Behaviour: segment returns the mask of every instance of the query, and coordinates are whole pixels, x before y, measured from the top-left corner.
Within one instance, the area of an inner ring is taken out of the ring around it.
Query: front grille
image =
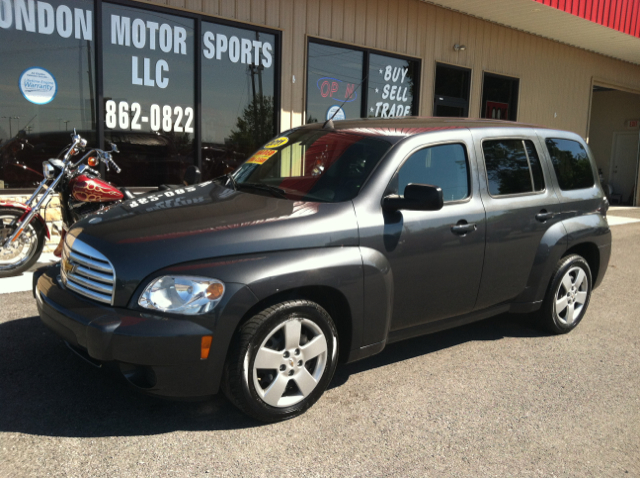
[[[76,238],[67,236],[63,249],[61,269],[61,278],[65,287],[81,295],[106,304],[113,304],[115,285],[115,270],[106,257],[93,248]]]

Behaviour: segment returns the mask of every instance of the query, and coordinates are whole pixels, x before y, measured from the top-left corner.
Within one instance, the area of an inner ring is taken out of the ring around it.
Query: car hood
[[[116,271],[117,289],[132,293],[141,280],[160,269],[181,263],[235,255],[297,249],[353,245],[358,245],[358,230],[352,202],[331,204],[288,200],[233,190],[211,182],[149,194],[110,208],[106,211],[81,220],[72,227],[68,233],[95,248],[110,260]],[[121,303],[118,299],[121,295],[116,293],[116,303]]]

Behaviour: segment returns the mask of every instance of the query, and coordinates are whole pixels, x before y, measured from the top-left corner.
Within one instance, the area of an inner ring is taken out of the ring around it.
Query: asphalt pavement
[[[586,319],[569,335],[549,336],[538,331],[528,316],[504,315],[460,328],[391,345],[379,355],[357,363],[339,366],[331,387],[313,408],[302,416],[280,424],[262,425],[242,415],[221,395],[203,402],[176,402],[146,397],[131,390],[113,373],[92,367],[75,356],[40,323],[30,291],[0,295],[0,476],[156,476],[160,477],[209,476],[521,476],[640,477],[640,263],[640,221],[613,226],[613,255],[603,284],[594,292]],[[639,210],[625,210],[620,216],[640,220]]]

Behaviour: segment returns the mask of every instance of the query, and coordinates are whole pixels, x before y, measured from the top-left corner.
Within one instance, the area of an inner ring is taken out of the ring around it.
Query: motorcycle
[[[100,179],[100,173],[93,169],[103,162],[108,172],[111,166],[119,174],[121,170],[112,158],[112,153],[118,153],[116,145],[112,144],[111,152],[95,148],[89,151],[76,162],[72,161],[73,157],[86,150],[87,140],[78,135],[74,129],[71,145],[60,153],[59,158],[43,161],[43,172],[44,178],[27,202],[0,201],[0,277],[16,275],[31,267],[37,260],[42,252],[46,238],[50,239],[50,233],[46,223],[40,212],[55,194],[59,195],[62,214],[63,229],[60,242],[53,254],[60,257],[65,234],[69,227],[80,219],[113,204],[134,196],[125,189],[120,190],[114,186]]]

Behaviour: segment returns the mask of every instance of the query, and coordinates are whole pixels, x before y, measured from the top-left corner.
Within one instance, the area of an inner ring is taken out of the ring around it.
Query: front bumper
[[[136,388],[155,395],[178,397],[202,397],[217,393],[230,336],[228,330],[215,327],[218,317],[201,317],[195,322],[187,318],[173,318],[121,308],[108,307],[91,301],[61,287],[58,282],[59,265],[39,270],[34,281],[34,291],[40,316],[43,323],[74,348],[97,362],[112,362],[116,364],[129,383]],[[214,336],[208,359],[200,359],[202,336]]]

